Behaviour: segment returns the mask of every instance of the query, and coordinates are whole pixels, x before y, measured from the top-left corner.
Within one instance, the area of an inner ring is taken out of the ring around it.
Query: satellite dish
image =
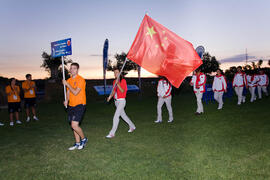
[[[203,55],[205,51],[205,48],[202,46],[198,46],[196,49],[196,51],[200,58],[202,58]]]

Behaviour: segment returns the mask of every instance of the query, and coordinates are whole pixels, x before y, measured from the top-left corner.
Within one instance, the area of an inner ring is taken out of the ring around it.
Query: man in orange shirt
[[[13,117],[13,113],[15,113],[16,121],[17,124],[22,124],[20,120],[19,119],[19,113],[21,110],[20,90],[20,87],[16,85],[16,80],[15,78],[11,78],[10,83],[10,85],[6,86],[5,92],[6,91],[8,102],[8,110],[10,117],[10,126],[13,126],[14,124]]]
[[[39,120],[36,115],[36,86],[34,81],[32,81],[32,76],[31,74],[27,74],[26,77],[26,82],[25,80],[22,84],[22,88],[24,92],[24,97],[26,112],[27,116],[27,120],[25,121],[29,122],[30,120],[30,108],[31,106],[33,117],[33,119],[37,121]]]
[[[77,63],[72,63],[70,67],[70,72],[71,76],[67,81],[63,80],[63,84],[67,86],[67,100],[63,102],[66,107],[68,104],[68,119],[69,121],[74,134],[75,140],[75,144],[67,150],[83,149],[85,146],[88,140],[84,135],[83,131],[80,126],[85,110],[86,102],[86,94],[85,90],[86,84],[85,80],[79,74],[78,76],[79,64]]]

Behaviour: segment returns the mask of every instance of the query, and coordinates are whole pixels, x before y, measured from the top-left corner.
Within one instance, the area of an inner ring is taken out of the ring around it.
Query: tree
[[[123,52],[120,54],[116,54],[114,57],[116,58],[117,62],[115,65],[113,64],[112,60],[109,60],[108,62],[107,69],[108,71],[112,71],[115,69],[113,68],[118,68],[120,71],[122,67],[127,55],[127,54]],[[133,61],[127,60],[127,61],[123,70],[123,74],[125,75],[129,72],[128,71],[134,70],[138,70],[138,68],[139,66],[135,63]]]
[[[221,64],[217,61],[215,56],[211,56],[207,51],[203,56],[203,60],[202,58],[203,63],[200,67],[200,68],[202,72],[207,74],[208,72],[209,74],[218,70],[216,69],[219,69],[219,65]]]
[[[268,64],[270,67],[270,60],[268,60]]]
[[[52,56],[45,52],[42,53],[43,62],[41,66],[40,67],[45,69],[49,74],[50,72],[50,78],[53,79],[58,79],[62,78],[62,72],[60,68],[62,64],[62,62],[61,57],[59,57],[53,58]],[[64,56],[65,73],[65,75],[68,75],[68,71],[66,65],[73,62],[71,61],[73,60],[65,58]]]

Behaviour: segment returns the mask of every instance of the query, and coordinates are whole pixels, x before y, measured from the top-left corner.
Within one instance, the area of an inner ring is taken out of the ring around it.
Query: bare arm
[[[70,92],[75,95],[75,96],[79,94],[81,90],[79,87],[75,88],[74,88],[71,86],[70,86],[69,82],[68,84],[66,80],[63,80],[63,84],[67,86]]]
[[[107,98],[107,102],[109,102],[111,98],[115,95],[116,91],[115,91]]]
[[[124,90],[120,85],[120,81],[119,83],[118,81],[117,86],[122,93],[124,92]]]

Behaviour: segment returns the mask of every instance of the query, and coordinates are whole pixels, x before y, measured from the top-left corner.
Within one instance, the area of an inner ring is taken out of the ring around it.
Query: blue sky
[[[80,0],[0,0],[0,76],[10,77],[15,76],[16,78],[23,79],[26,73],[32,73],[35,78],[43,78],[48,76],[46,72],[40,68],[42,51],[50,52],[50,42],[71,37],[72,38],[73,54],[71,57],[74,61],[79,62],[81,66],[81,74],[87,78],[102,78],[102,61],[100,56],[102,52],[104,40],[108,37],[110,44],[109,53],[113,55],[118,52],[127,52],[131,45],[144,15],[147,11],[151,17],[171,30],[183,38],[191,42],[194,46],[203,45],[210,54],[216,56],[222,63],[223,68],[233,65],[242,64],[246,47],[251,61],[261,58],[266,60],[270,59],[270,37],[269,33],[270,25],[269,21],[270,17],[270,0],[228,0],[224,1],[212,0],[141,0],[125,1],[117,0],[113,1],[107,0],[92,1]],[[149,76],[150,74],[143,70],[143,76]],[[130,73],[131,76],[136,73]]]

